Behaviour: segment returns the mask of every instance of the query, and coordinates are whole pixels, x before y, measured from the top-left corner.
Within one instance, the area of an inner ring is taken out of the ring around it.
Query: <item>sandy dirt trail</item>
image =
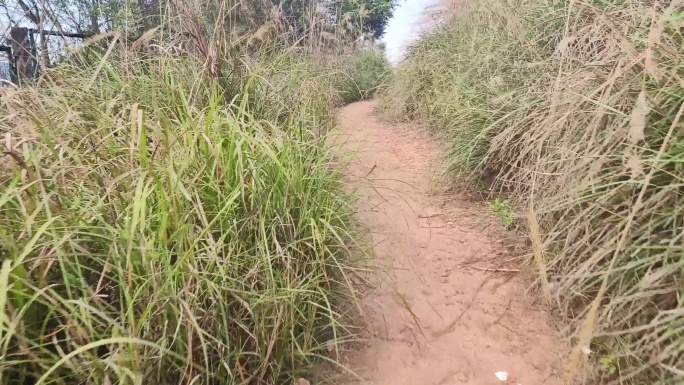
[[[498,261],[509,257],[497,236],[493,236],[491,210],[470,200],[434,193],[433,182],[439,169],[440,149],[420,128],[409,125],[389,125],[374,118],[375,102],[362,102],[347,106],[340,113],[341,132],[337,137],[345,153],[354,155],[349,168],[349,183],[359,197],[358,218],[369,230],[374,247],[374,262],[384,268],[372,277],[375,288],[364,301],[365,314],[369,327],[369,343],[350,358],[352,367],[364,380],[363,384],[388,385],[405,385],[501,384],[494,373],[500,371],[509,372],[511,384],[534,385],[563,383],[558,376],[560,343],[543,312],[533,305],[533,299],[525,296],[525,287],[519,273],[504,271],[485,271]]]

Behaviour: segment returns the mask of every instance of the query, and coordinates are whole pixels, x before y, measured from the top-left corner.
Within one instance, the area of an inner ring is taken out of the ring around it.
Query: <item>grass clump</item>
[[[344,71],[338,83],[337,87],[343,102],[348,103],[369,99],[373,97],[378,89],[385,83],[392,73],[392,67],[382,51],[376,48],[371,48],[352,55],[343,62],[342,67]]]
[[[451,172],[469,175],[474,179],[488,178],[492,188],[510,194],[529,217],[535,257],[528,260],[537,267],[544,292],[550,281],[560,288],[554,300],[567,327],[565,331],[575,347],[565,370],[573,377],[585,356],[581,348],[590,347],[595,379],[612,383],[671,383],[682,376],[684,321],[682,245],[684,203],[681,188],[684,179],[681,114],[684,109],[683,46],[684,8],[680,2],[640,2],[623,0],[571,2],[469,1],[463,13],[417,42],[384,94],[383,108],[394,119],[425,119],[435,134],[451,144],[447,159]]]
[[[207,60],[197,60],[191,55],[140,55],[115,47],[120,56],[88,61],[75,58],[49,71],[35,86],[3,91],[0,126],[6,146],[0,173],[0,341],[0,384],[95,384],[186,383],[209,384],[284,383],[304,374],[314,359],[327,357],[347,335],[342,297],[349,295],[348,276],[352,271],[348,200],[340,191],[340,182],[322,141],[314,132],[332,123],[333,75],[316,68],[311,60],[296,49],[256,60],[257,56],[215,59],[236,65],[218,78],[205,69]]]

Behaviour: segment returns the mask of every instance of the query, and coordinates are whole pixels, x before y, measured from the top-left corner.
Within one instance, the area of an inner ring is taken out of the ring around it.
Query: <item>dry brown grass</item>
[[[551,281],[560,288],[554,300],[576,348],[569,361],[568,374],[574,377],[585,347],[591,347],[590,363],[595,365],[594,378],[609,383],[673,383],[684,376],[684,283],[683,234],[684,131],[680,122],[684,98],[683,1],[592,0],[564,2],[511,0],[507,1],[472,1],[460,19],[419,41],[386,94],[385,110],[394,117],[428,119],[435,133],[452,143],[448,161],[453,172],[466,172],[477,181],[482,174],[495,174],[494,189],[516,199],[522,211],[532,210],[540,224],[540,251],[547,257],[540,282]]]

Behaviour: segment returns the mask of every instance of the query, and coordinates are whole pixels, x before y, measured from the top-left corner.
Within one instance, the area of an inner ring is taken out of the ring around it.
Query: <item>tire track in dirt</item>
[[[502,384],[493,373],[506,370],[512,378],[508,383],[525,385],[560,384],[558,355],[561,344],[542,311],[533,306],[533,299],[525,297],[522,279],[516,272],[484,270],[507,257],[502,244],[492,235],[491,218],[489,210],[467,199],[446,199],[431,194],[434,171],[439,168],[440,149],[420,128],[410,125],[389,125],[374,118],[375,102],[360,102],[345,107],[339,115],[340,133],[336,139],[345,153],[353,155],[348,171],[350,187],[359,195],[358,218],[368,229],[374,246],[374,261],[384,268],[371,279],[377,287],[364,300],[364,311],[369,330],[367,347],[349,357],[353,369],[364,379],[364,384],[387,385],[403,385]]]

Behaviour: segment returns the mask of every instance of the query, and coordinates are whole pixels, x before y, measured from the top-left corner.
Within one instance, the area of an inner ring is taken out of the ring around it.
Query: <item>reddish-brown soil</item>
[[[364,311],[369,330],[366,347],[348,357],[351,367],[364,379],[363,384],[388,385],[408,385],[501,384],[494,372],[509,372],[509,383],[527,385],[560,384],[558,356],[562,345],[543,310],[534,305],[534,298],[527,296],[522,276],[502,261],[510,257],[501,241],[506,235],[487,205],[453,195],[436,193],[435,172],[440,169],[440,149],[421,128],[411,125],[391,125],[374,118],[375,102],[362,102],[346,106],[340,114],[341,131],[336,140],[346,154],[354,154],[348,167],[349,183],[359,197],[358,218],[368,230],[372,238],[375,264],[381,267],[370,277],[375,287],[364,301]]]

